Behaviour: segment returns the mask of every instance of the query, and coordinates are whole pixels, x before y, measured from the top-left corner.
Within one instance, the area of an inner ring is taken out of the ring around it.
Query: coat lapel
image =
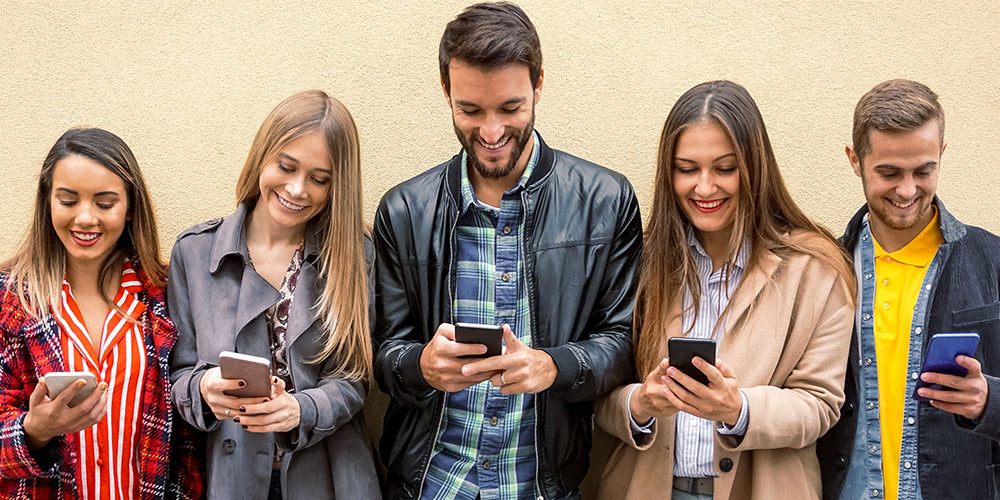
[[[738,288],[729,305],[729,309],[727,313],[726,327],[725,331],[727,335],[732,331],[749,312],[749,310],[767,284],[773,282],[773,276],[781,262],[781,258],[766,250],[761,257],[759,265],[752,269],[748,269],[744,276],[744,281]]]
[[[294,343],[314,322],[318,321],[318,311],[315,307],[319,294],[323,292],[321,288],[322,283],[318,279],[318,271],[314,263],[305,260],[302,266],[290,308],[285,340],[286,346]]]
[[[237,308],[236,335],[235,343],[237,352],[270,358],[269,342],[267,337],[266,320],[264,312],[281,298],[279,292],[261,276],[250,268],[246,266],[242,275]],[[249,327],[256,321],[262,322],[261,329]],[[265,335],[253,334],[255,329],[257,332],[264,331]]]

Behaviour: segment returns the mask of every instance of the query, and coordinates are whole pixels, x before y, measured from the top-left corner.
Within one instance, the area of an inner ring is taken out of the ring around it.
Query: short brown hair
[[[482,70],[495,70],[512,63],[523,63],[528,67],[531,84],[536,87],[541,74],[542,58],[539,39],[536,29],[523,10],[515,4],[507,2],[479,3],[469,6],[453,20],[447,24],[439,46],[439,63],[441,78],[446,92],[450,93],[449,65],[452,59],[460,60]]]
[[[853,123],[853,148],[860,159],[871,151],[870,134],[872,130],[887,131],[911,131],[921,127],[932,119],[938,119],[942,144],[944,135],[945,125],[944,113],[937,96],[928,86],[915,81],[904,79],[893,79],[878,84],[865,94],[859,101],[855,109]]]

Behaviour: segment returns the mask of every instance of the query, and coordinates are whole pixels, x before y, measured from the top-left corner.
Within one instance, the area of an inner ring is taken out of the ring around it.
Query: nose
[[[904,177],[896,187],[895,192],[898,197],[904,200],[910,200],[915,196],[917,188],[916,183],[912,175],[908,175]]]
[[[717,190],[715,176],[708,170],[702,170],[699,175],[697,183],[694,191],[695,195],[702,199],[707,200],[714,196]]]
[[[303,176],[295,176],[287,182],[285,188],[289,196],[294,199],[301,199],[305,192],[305,185],[304,187],[305,180]]]
[[[496,113],[488,113],[479,129],[479,133],[484,142],[491,143],[495,143],[500,141],[503,136],[506,128]]]
[[[98,209],[94,203],[80,203],[80,210],[76,213],[75,220],[76,224],[83,227],[88,227],[97,225],[98,219],[94,212]]]

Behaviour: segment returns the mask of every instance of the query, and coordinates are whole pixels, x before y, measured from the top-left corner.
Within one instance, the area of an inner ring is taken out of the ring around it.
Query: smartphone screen
[[[676,337],[668,339],[668,351],[670,365],[675,367],[704,385],[709,383],[707,376],[700,370],[692,364],[693,357],[697,356],[711,364],[715,365],[716,343],[714,339]]]

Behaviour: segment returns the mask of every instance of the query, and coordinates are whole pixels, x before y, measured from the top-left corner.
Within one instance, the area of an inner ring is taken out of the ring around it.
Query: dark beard
[[[533,105],[531,119],[524,129],[513,134],[509,140],[514,141],[508,164],[497,167],[490,167],[482,163],[476,154],[473,143],[477,140],[478,132],[474,132],[474,136],[466,137],[453,121],[454,130],[468,157],[468,163],[473,166],[481,177],[487,179],[498,179],[506,177],[512,172],[524,150],[533,130],[535,114]]]

